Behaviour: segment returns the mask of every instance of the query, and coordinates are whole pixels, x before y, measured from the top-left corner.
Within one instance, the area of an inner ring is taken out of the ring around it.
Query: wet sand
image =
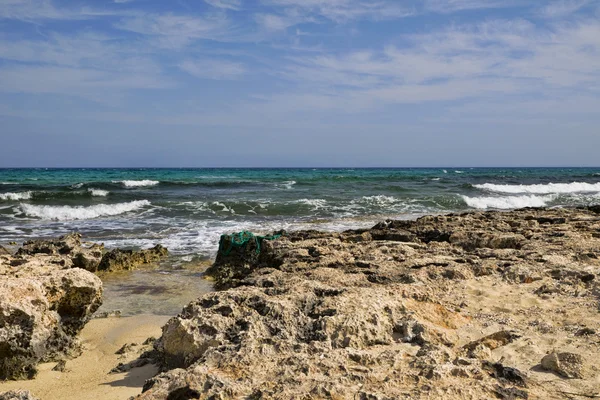
[[[94,319],[87,324],[79,336],[83,346],[83,354],[72,360],[67,360],[65,372],[51,371],[56,363],[47,363],[39,365],[39,372],[36,378],[30,381],[16,381],[0,382],[0,392],[16,389],[26,389],[31,391],[33,395],[41,400],[83,400],[87,399],[120,400],[139,394],[146,379],[150,378],[156,374],[157,368],[151,365],[133,369],[126,373],[108,374],[119,362],[127,362],[136,358],[137,354],[131,354],[124,357],[114,353],[127,343],[141,343],[149,337],[160,337],[161,327],[170,318],[167,316],[139,315],[130,317]]]

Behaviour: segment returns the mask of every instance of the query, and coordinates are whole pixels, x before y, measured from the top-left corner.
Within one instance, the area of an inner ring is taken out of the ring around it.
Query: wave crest
[[[92,196],[103,197],[107,197],[110,192],[106,190],[90,188],[88,191]]]
[[[494,192],[516,194],[522,193],[539,194],[559,194],[572,193],[595,192],[600,192],[600,183],[571,182],[573,183],[554,183],[544,184],[522,185],[503,185],[487,183],[479,185],[472,185],[476,188],[488,191]]]
[[[113,181],[113,183],[121,183],[123,186],[128,187],[139,187],[154,186],[159,184],[160,182],[159,181],[151,180],[124,180],[120,181]]]
[[[10,193],[12,192],[0,194],[0,199],[3,200],[13,201],[24,200],[28,200],[32,198],[34,192],[28,191],[26,192]]]
[[[539,196],[531,195],[499,197],[470,197],[462,195],[461,197],[469,207],[480,209],[514,209],[528,207],[544,207],[556,197],[554,196]]]
[[[96,205],[87,207],[81,206],[53,206],[41,205],[21,204],[20,208],[23,213],[28,216],[49,220],[78,220],[91,219],[106,216],[113,216],[137,210],[152,204],[146,200],[139,200],[126,203]]]

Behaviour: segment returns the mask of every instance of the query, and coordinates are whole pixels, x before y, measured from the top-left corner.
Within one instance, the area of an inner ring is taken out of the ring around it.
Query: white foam
[[[293,185],[294,185],[298,182],[291,180],[293,181],[287,181],[277,185],[278,187],[282,187],[289,190],[290,189],[292,189]]]
[[[448,173],[447,170],[443,170],[443,173],[447,174]]]
[[[311,206],[315,208],[316,209],[321,209],[326,207],[327,205],[327,201],[323,199],[299,199],[294,202],[298,203]]]
[[[495,209],[513,209],[527,207],[544,207],[556,197],[554,196],[539,196],[531,195],[498,197],[470,197],[462,195],[461,197],[469,207],[480,209],[486,209],[490,208]]]
[[[76,183],[78,184],[74,184],[70,187],[73,189],[77,189],[80,188],[85,184],[81,183]]]
[[[226,212],[230,212],[231,214],[235,214],[235,210],[232,208],[228,207],[224,204],[219,202],[213,202],[212,205],[220,207],[223,207],[221,211]]]
[[[457,170],[453,171],[458,174],[461,174],[465,172],[463,171]]]
[[[108,196],[109,192],[109,191],[98,189],[89,188],[88,191],[93,196],[101,197],[105,197]]]
[[[374,196],[364,196],[358,200],[353,200],[352,203],[365,203],[371,206],[378,206],[382,207],[393,205],[398,201],[394,197],[382,195],[376,195]]]
[[[32,198],[33,194],[31,191],[26,191],[28,192],[8,193],[0,194],[0,199],[3,200],[9,200],[13,201],[22,200],[28,200]]]
[[[430,180],[435,181],[440,181],[441,178],[433,178]]]
[[[160,182],[159,181],[149,180],[125,180],[121,181],[113,181],[113,183],[120,183],[124,185],[126,187],[139,187],[154,186],[159,184]]]
[[[51,206],[24,204],[19,205],[21,212],[30,217],[35,217],[47,220],[56,220],[60,221],[67,220],[78,220],[91,219],[106,216],[113,216],[137,210],[150,205],[150,202],[146,200],[139,200],[126,203],[96,205],[87,207],[79,206]]]
[[[518,193],[543,194],[548,194],[594,192],[600,192],[600,183],[595,183],[574,182],[570,183],[554,183],[544,184],[522,185],[502,185],[487,183],[480,185],[473,185],[477,188],[493,192],[517,194]]]

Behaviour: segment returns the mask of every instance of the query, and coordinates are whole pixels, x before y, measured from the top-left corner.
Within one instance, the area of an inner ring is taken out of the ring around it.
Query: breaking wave
[[[53,206],[41,205],[21,204],[20,209],[26,216],[35,217],[47,220],[56,220],[60,221],[67,220],[77,220],[90,219],[107,216],[113,216],[137,210],[152,204],[146,200],[139,200],[126,203],[96,205],[87,207],[79,206]]]
[[[110,192],[106,190],[89,188],[91,189],[88,189],[88,192],[93,196],[103,197],[108,196],[108,195]]]
[[[159,184],[160,182],[159,181],[149,180],[124,180],[120,181],[113,181],[113,183],[121,183],[123,186],[128,187],[141,187],[154,186]]]
[[[475,188],[493,192],[517,194],[521,193],[540,194],[557,194],[591,192],[600,192],[600,183],[594,183],[575,182],[571,183],[554,183],[544,184],[522,185],[503,185],[487,183],[479,185],[474,185]]]
[[[514,209],[528,207],[541,207],[548,206],[546,205],[556,197],[554,196],[539,196],[531,195],[498,197],[470,197],[462,195],[461,197],[469,207],[480,209]]]
[[[8,193],[0,194],[0,199],[3,200],[15,201],[22,200],[28,200],[32,198],[33,194],[30,190],[26,192],[12,193]]]

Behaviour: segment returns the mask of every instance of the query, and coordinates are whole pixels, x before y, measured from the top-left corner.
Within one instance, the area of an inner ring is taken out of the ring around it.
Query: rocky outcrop
[[[131,270],[143,265],[157,262],[168,255],[168,250],[159,244],[149,250],[130,250],[114,249],[107,252],[103,244],[89,243],[83,243],[80,233],[72,233],[56,239],[42,240],[33,240],[25,242],[22,247],[17,250],[15,262],[19,262],[29,256],[42,254],[62,257],[62,265],[66,267],[82,268],[91,272],[111,272],[121,270]]]
[[[18,390],[16,391],[11,391],[0,393],[0,400],[37,400],[29,391],[25,390]]]
[[[587,359],[598,359],[600,338],[596,334],[600,325],[598,317],[600,269],[600,216],[593,210],[527,209],[510,212],[493,212],[424,217],[414,221],[385,221],[371,229],[332,233],[309,231],[287,233],[277,240],[261,242],[259,252],[254,241],[219,256],[209,272],[224,291],[207,294],[188,305],[164,326],[162,336],[155,344],[166,372],[147,382],[139,399],[193,398],[209,399],[246,398],[414,399],[485,398],[564,398],[564,392],[594,394],[600,370],[577,356],[557,356],[557,365],[571,364],[569,377],[577,361],[594,372],[579,379],[556,383],[536,368],[544,354],[558,347],[588,354]]]
[[[140,265],[155,262],[168,254],[167,250],[159,245],[152,249],[139,251],[115,249],[107,253],[101,244],[83,243],[80,234],[74,233],[56,239],[27,241],[13,255],[8,251],[0,251],[0,379],[15,379],[32,378],[36,372],[36,366],[39,362],[56,360],[76,354],[78,350],[76,335],[102,303],[102,282],[93,272],[112,271],[135,268]]]
[[[71,355],[77,352],[76,336],[102,301],[102,282],[95,275],[82,269],[66,267],[62,256],[56,256],[45,253],[41,255],[31,256],[15,265],[11,257],[0,257],[0,379],[16,379],[31,378],[35,375],[37,363]]]
[[[168,255],[168,250],[164,247],[160,245],[157,245],[151,249],[138,251],[132,250],[127,250],[115,249],[110,251],[103,256],[97,267],[97,271],[107,271],[109,272],[121,270],[132,270],[141,265],[157,262]]]

